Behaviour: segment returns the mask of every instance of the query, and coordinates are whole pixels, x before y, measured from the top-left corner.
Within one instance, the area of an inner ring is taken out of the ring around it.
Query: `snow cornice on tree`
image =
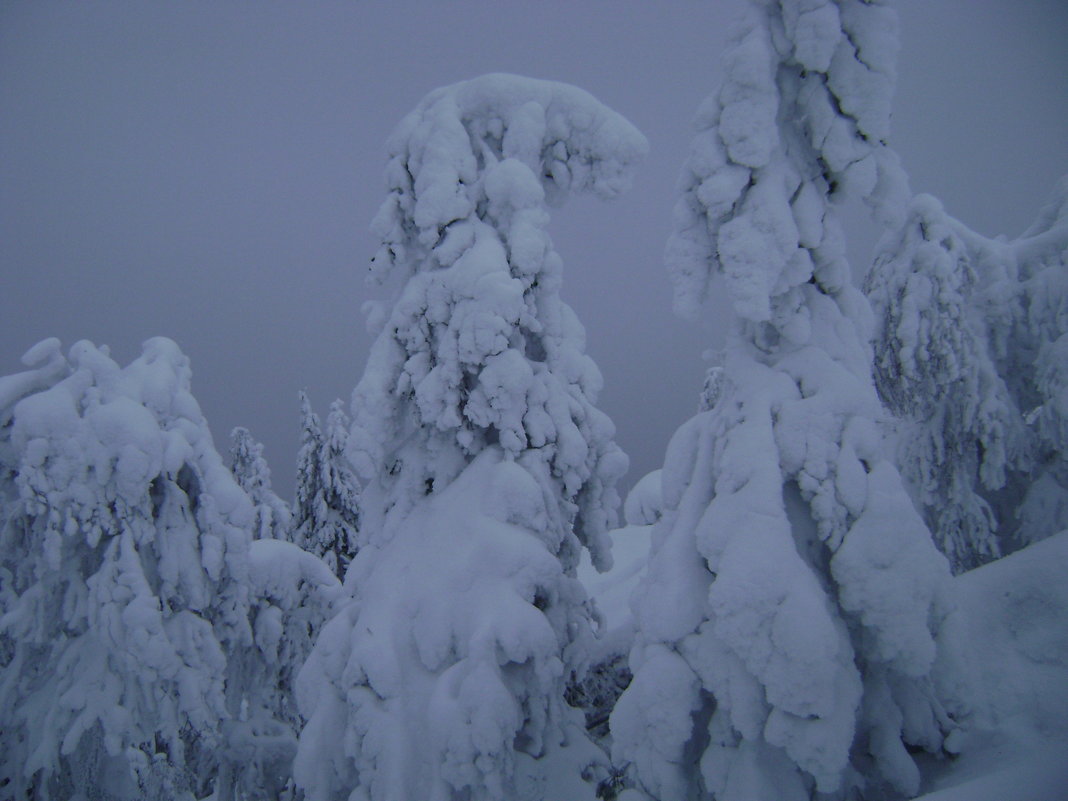
[[[515,158],[532,172],[550,204],[557,205],[572,193],[591,192],[604,199],[615,197],[630,186],[633,168],[644,158],[648,148],[645,138],[625,119],[576,86],[506,74],[491,74],[433,91],[403,120],[390,139],[387,179],[391,191],[372,225],[383,244],[372,263],[372,271],[379,277],[403,263],[412,271],[451,265],[458,255],[451,226],[478,215],[478,209],[488,201],[485,183],[494,164]]]

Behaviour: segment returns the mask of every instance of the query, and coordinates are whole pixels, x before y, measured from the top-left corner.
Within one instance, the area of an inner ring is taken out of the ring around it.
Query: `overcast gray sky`
[[[402,116],[433,88],[488,72],[510,72],[577,84],[629,118],[650,138],[651,153],[628,195],[608,205],[583,197],[555,210],[550,232],[565,264],[564,296],[587,327],[589,351],[606,377],[600,406],[615,419],[620,443],[633,459],[627,485],[659,465],[670,433],[694,411],[704,369],[701,353],[716,343],[717,321],[696,325],[674,318],[661,258],[694,110],[717,86],[726,25],[741,4],[736,0],[541,0],[413,0],[333,2],[63,2],[7,0],[0,10],[0,374],[15,372],[22,352],[46,336],[108,344],[120,365],[130,362],[150,335],[173,337],[192,359],[195,392],[223,452],[232,426],[245,424],[266,446],[278,493],[291,498],[298,430],[297,390],[306,388],[321,415],[335,397],[349,398],[371,344],[358,309],[373,294],[363,282],[375,246],[366,229],[383,195],[386,138]],[[952,214],[982,233],[1016,235],[1028,225],[1068,163],[1068,2],[1054,0],[901,0],[902,50],[893,139],[916,190],[937,194]],[[852,251],[870,253],[872,227],[854,222]]]

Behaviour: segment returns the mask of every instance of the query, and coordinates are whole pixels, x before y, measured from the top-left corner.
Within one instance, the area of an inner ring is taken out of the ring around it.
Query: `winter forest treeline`
[[[988,239],[953,219],[932,196],[913,196],[889,135],[896,48],[894,10],[883,0],[755,0],[730,38],[723,83],[699,109],[665,259],[680,315],[708,315],[710,297],[726,297],[730,332],[691,419],[681,422],[659,470],[638,482],[621,510],[616,485],[628,468],[610,420],[596,406],[601,380],[578,319],[561,297],[564,263],[546,232],[549,214],[575,192],[609,199],[625,190],[648,145],[634,126],[579,88],[495,74],[433,91],[399,125],[390,142],[386,198],[371,225],[381,244],[370,270],[388,298],[365,309],[377,337],[348,405],[335,401],[324,421],[301,393],[298,483],[292,504],[275,494],[260,443],[237,427],[224,459],[192,394],[190,362],[168,338],[150,339],[134,362],[121,368],[103,346],[43,340],[22,357],[27,370],[0,379],[0,799],[234,799],[392,801],[640,799],[699,801],[906,800],[929,790],[957,764],[995,742],[1004,755],[1068,735],[1068,649],[1063,640],[1068,504],[1068,181],[1020,239]],[[885,231],[870,266],[848,264],[839,213],[862,202]]]

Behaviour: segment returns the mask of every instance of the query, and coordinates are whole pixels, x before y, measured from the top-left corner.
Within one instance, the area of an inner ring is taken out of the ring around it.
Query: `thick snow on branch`
[[[701,109],[667,257],[680,312],[696,314],[710,291],[712,277],[722,275],[733,315],[724,364],[703,411],[679,429],[668,450],[661,479],[665,509],[654,533],[649,571],[633,600],[639,635],[630,657],[635,681],[621,697],[612,719],[616,759],[634,764],[639,782],[656,798],[713,797],[717,799],[848,797],[862,784],[909,794],[920,780],[905,743],[938,750],[948,721],[934,700],[928,675],[934,661],[937,600],[949,572],[882,447],[881,410],[871,373],[870,307],[852,283],[835,206],[842,199],[862,197],[884,222],[900,218],[908,190],[893,153],[886,146],[895,46],[893,13],[881,2],[786,0],[754,3],[727,53],[725,85]]]
[[[383,244],[374,261],[374,270],[381,274],[402,266],[407,272],[423,271],[453,264],[473,239],[462,221],[489,216],[498,220],[515,217],[507,244],[528,247],[527,258],[539,262],[541,215],[520,212],[539,206],[543,196],[558,204],[570,193],[592,192],[602,198],[612,198],[629,187],[632,170],[647,152],[647,142],[629,122],[582,90],[569,85],[495,73],[431,92],[400,124],[390,140],[391,159],[386,173],[390,192],[372,225]],[[534,181],[512,180],[507,171],[494,177],[494,167],[511,159],[526,167]]]
[[[486,450],[451,484],[416,507],[381,551],[369,546],[355,557],[346,584],[356,589],[356,599],[326,626],[298,682],[298,700],[310,720],[302,735],[295,775],[310,799],[330,799],[353,793],[355,798],[450,799],[470,794],[471,798],[592,798],[594,789],[580,780],[581,769],[599,757],[563,703],[562,683],[589,643],[574,610],[584,605],[584,593],[576,578],[563,574],[559,563],[525,521],[545,512],[545,498],[535,479],[495,447]],[[572,752],[573,771],[559,757],[564,745]]]
[[[725,85],[698,111],[698,129],[682,179],[683,193],[675,211],[675,231],[667,249],[667,262],[675,288],[676,307],[682,315],[695,316],[707,296],[712,275],[722,273],[735,312],[749,321],[775,320],[776,328],[788,328],[786,316],[800,315],[792,298],[799,286],[811,281],[834,293],[850,283],[837,223],[828,215],[829,204],[845,196],[863,197],[883,223],[899,220],[908,197],[907,182],[887,141],[896,49],[896,16],[884,2],[817,0],[779,3],[757,0],[748,18],[740,24],[725,60]],[[795,319],[789,336],[802,338],[806,322]]]

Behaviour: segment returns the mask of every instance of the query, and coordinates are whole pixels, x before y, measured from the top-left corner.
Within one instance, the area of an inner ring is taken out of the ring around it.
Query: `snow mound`
[[[1060,801],[1068,784],[1068,765],[1063,758],[1068,751],[1068,587],[1063,578],[1068,570],[1068,530],[1013,554],[955,577],[952,588],[955,607],[943,626],[939,642],[941,654],[936,674],[940,694],[958,709],[963,727],[952,747],[960,754],[951,762],[931,765],[926,783],[932,790],[921,797],[924,801],[1002,801],[1018,797],[1036,801]]]
[[[939,645],[948,652],[947,664],[971,666],[962,679],[944,669],[938,677],[951,696],[972,695],[977,728],[999,730],[1014,738],[1068,738],[1068,585],[1063,578],[1068,574],[1068,530],[999,560],[956,577],[953,581],[956,605],[943,630]]]

